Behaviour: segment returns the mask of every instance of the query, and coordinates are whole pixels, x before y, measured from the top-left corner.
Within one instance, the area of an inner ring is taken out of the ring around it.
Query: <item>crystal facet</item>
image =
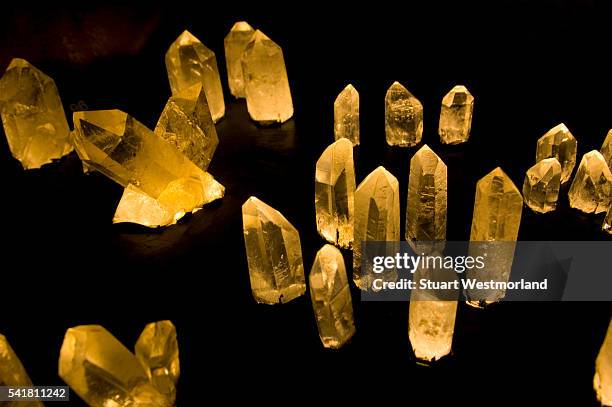
[[[356,147],[360,142],[359,133],[360,135],[359,110],[359,95],[356,89],[350,84],[343,89],[337,97],[334,103],[334,129],[335,139],[346,138],[350,140]]]
[[[293,116],[293,104],[282,49],[258,29],[253,35],[244,52],[242,59],[242,66],[247,106],[250,117],[261,124],[283,123]]]
[[[249,269],[252,292],[256,302],[270,304],[285,303],[304,294],[306,289],[300,240],[298,231],[287,220],[281,213],[254,197],[250,197],[242,206],[243,227],[246,251]]]
[[[5,73],[0,80],[0,113],[9,147],[13,156],[20,161],[24,169],[33,169],[60,158],[72,151],[73,147],[70,142],[68,125],[57,88],[53,79],[48,76],[23,59],[14,58],[10,63]]]
[[[0,386],[31,386],[33,385],[26,371],[21,362],[11,347],[6,337],[0,334]],[[9,401],[0,403],[4,407],[41,407],[44,405],[39,401]]]
[[[568,193],[570,206],[587,213],[600,213],[606,211],[610,205],[612,197],[612,175],[606,163],[604,158],[600,152],[593,150],[583,156]]]
[[[355,193],[355,209],[353,257],[353,280],[360,289],[367,290],[371,285],[374,274],[361,269],[362,245],[364,241],[400,241],[400,217],[399,184],[396,178],[381,165],[370,173],[358,186]]]
[[[206,95],[212,117],[215,122],[224,116],[225,107],[222,88],[215,53],[209,49],[198,39],[186,30],[170,46],[165,57],[165,62],[172,93],[176,94],[197,83],[201,83]]]
[[[448,144],[459,144],[467,141],[470,135],[473,111],[474,99],[465,86],[457,85],[443,97],[439,125],[439,134],[442,142]]]
[[[135,356],[110,333],[100,325],[82,325],[67,330],[60,352],[59,365],[59,376],[91,407],[171,407],[171,402],[153,386],[146,371]]]
[[[330,242],[345,248],[350,248],[353,240],[353,226],[354,206],[355,178],[353,156],[353,145],[348,139],[342,138],[327,147],[316,163],[315,182],[315,204],[317,228],[320,235]]]
[[[176,393],[176,386],[180,373],[180,369],[179,354],[176,330],[171,321],[166,320],[147,324],[140,336],[135,346],[135,355],[148,374],[154,386],[174,404]]]
[[[562,168],[561,179],[561,184],[570,180],[572,172],[576,162],[577,144],[576,140],[565,125],[561,123],[550,130],[537,141],[536,163],[547,158],[557,158]]]
[[[555,210],[560,188],[561,166],[556,158],[549,158],[538,162],[527,171],[522,190],[525,203],[534,211],[542,213],[550,212]]]
[[[407,89],[398,82],[394,82],[387,91],[385,99],[385,120],[386,140],[389,145],[394,146],[410,147],[417,145],[421,141],[423,130],[423,107],[419,100],[414,97]]]
[[[309,277],[310,294],[319,332],[319,335],[324,347],[336,349],[342,347],[353,335],[355,331],[351,295],[344,261],[341,252],[334,246],[326,244],[317,252]]]
[[[241,63],[241,59],[245,49],[255,30],[245,21],[241,21],[234,24],[224,40],[225,57],[228,77],[228,82],[231,94],[237,98],[245,98],[243,73]]]
[[[159,136],[173,145],[182,153],[205,172],[208,167],[219,141],[209,108],[205,93],[200,83],[190,86],[170,97],[159,119],[154,131]]]
[[[408,242],[415,250],[428,252],[432,243],[437,242],[443,242],[446,238],[447,210],[447,168],[443,161],[425,144],[411,159],[408,192],[408,196],[405,231],[405,237]]]
[[[610,234],[612,234],[612,205],[611,205],[607,213],[603,224],[602,227],[603,230]]]
[[[612,128],[608,133],[603,143],[600,151],[606,161],[607,164],[609,168],[612,168]]]
[[[595,365],[594,386],[598,401],[600,402],[602,406],[612,406],[612,319],[609,324],[605,338],[597,356]]]

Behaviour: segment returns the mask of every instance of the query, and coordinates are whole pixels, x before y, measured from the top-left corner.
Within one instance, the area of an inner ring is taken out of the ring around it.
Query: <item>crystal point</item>
[[[474,98],[465,86],[456,86],[443,97],[439,125],[439,134],[442,142],[448,144],[459,144],[467,141],[470,135],[474,102]]]
[[[33,385],[26,371],[21,362],[8,342],[8,341],[4,335],[0,334],[0,386],[31,386]],[[0,405],[7,407],[42,407],[43,403],[36,401],[13,401],[11,402],[2,402]]]
[[[526,205],[536,212],[545,213],[555,210],[560,188],[561,166],[556,158],[549,158],[538,162],[527,171],[524,182],[522,191]]]
[[[604,406],[612,406],[612,319],[609,324],[605,338],[597,356],[595,366],[594,387],[598,401]]]
[[[26,169],[36,169],[71,152],[73,148],[69,138],[69,128],[57,88],[53,79],[46,75],[28,62],[22,59],[15,58],[10,63],[5,73],[0,79],[0,114],[11,153],[22,165]]]
[[[585,154],[581,161],[568,193],[570,206],[587,213],[600,213],[606,211],[610,205],[612,197],[612,175],[606,163],[604,158],[600,152],[594,150]]]
[[[353,335],[355,331],[351,295],[344,261],[341,252],[334,246],[326,244],[317,252],[309,277],[310,294],[319,332],[319,335],[324,347],[336,349],[342,347]]]
[[[253,35],[244,52],[242,59],[242,66],[247,107],[250,117],[261,124],[266,125],[274,123],[282,123],[293,117],[293,105],[282,48],[257,29]]]
[[[359,133],[360,135],[359,112],[359,95],[356,89],[350,84],[343,89],[337,97],[334,103],[334,129],[335,139],[346,138],[350,140],[356,147],[360,142]]]
[[[561,184],[570,180],[572,172],[576,162],[577,145],[577,141],[565,125],[561,123],[550,130],[537,141],[536,163],[547,158],[557,158],[562,168],[561,179]]]
[[[392,146],[396,146],[409,147],[417,145],[421,141],[423,130],[423,107],[420,101],[413,96],[407,89],[398,82],[394,82],[389,88],[386,94],[385,101],[385,127],[387,143]]]
[[[237,98],[245,98],[244,81],[241,60],[244,51],[255,30],[245,21],[241,21],[234,24],[224,40],[225,57],[228,77],[228,82],[231,94]]]
[[[353,156],[353,145],[348,139],[342,138],[327,147],[316,163],[315,180],[315,204],[317,228],[320,235],[330,242],[345,248],[350,248],[353,240],[353,227],[355,179]]]
[[[225,107],[221,82],[215,53],[206,47],[199,39],[192,35],[189,31],[185,30],[170,46],[165,56],[165,62],[172,93],[176,94],[197,83],[201,83],[206,95],[212,118],[216,122],[224,116]]]
[[[306,289],[301,247],[299,233],[295,228],[281,213],[254,197],[250,197],[242,206],[242,213],[244,237],[252,292],[256,302],[270,304],[285,303],[304,294]]]
[[[608,131],[608,132],[600,151],[606,161],[607,164],[609,168],[612,168],[612,129]]]

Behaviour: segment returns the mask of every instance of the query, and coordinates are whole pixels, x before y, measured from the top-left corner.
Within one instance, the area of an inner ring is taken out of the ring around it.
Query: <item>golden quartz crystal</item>
[[[612,320],[611,320],[608,327],[606,335],[595,362],[594,388],[598,399],[602,406],[612,406]]]
[[[386,141],[391,146],[411,147],[417,145],[421,141],[423,130],[423,107],[420,101],[413,96],[407,89],[398,82],[394,82],[389,88],[386,94],[385,101],[385,121]]]
[[[154,386],[174,404],[176,396],[176,385],[178,381],[180,373],[180,367],[179,354],[176,329],[171,321],[166,320],[147,324],[141,334],[135,346],[135,355],[148,374]]]
[[[342,347],[355,333],[351,295],[344,260],[341,252],[334,246],[326,244],[317,252],[309,277],[309,285],[311,298],[320,338],[325,348],[336,349]]]
[[[410,164],[410,170],[405,230],[405,238],[415,251],[428,252],[446,240],[447,210],[447,168],[443,161],[425,144],[412,158]]]
[[[301,247],[299,233],[280,212],[269,206],[255,197],[251,197],[242,205],[243,230],[252,292],[255,299],[258,303],[273,304],[288,302],[304,294],[306,289]]]
[[[519,191],[512,181],[501,168],[498,167],[477,182],[470,238],[470,255],[475,257],[480,256],[487,259],[482,269],[468,269],[466,273],[468,279],[475,279],[479,281],[488,281],[505,282],[509,280],[522,213],[523,199]],[[466,294],[468,304],[474,306],[486,305],[501,300],[505,295],[505,289],[483,291],[467,289]]]
[[[350,248],[353,240],[353,225],[354,207],[355,179],[353,155],[353,145],[348,139],[342,138],[327,147],[316,163],[315,180],[315,205],[317,229],[320,235],[330,242],[344,248]]]
[[[555,158],[549,158],[538,162],[527,171],[523,185],[523,196],[526,205],[536,212],[545,213],[555,210],[558,198],[560,186],[561,168],[559,161]]]
[[[467,141],[470,135],[474,103],[474,98],[465,86],[456,86],[443,97],[439,125],[439,133],[441,141],[446,144],[459,144]]]
[[[562,168],[561,179],[561,184],[570,180],[572,172],[576,162],[577,144],[576,140],[565,125],[561,123],[550,130],[537,141],[536,163],[547,158],[557,158]]]
[[[370,173],[358,186],[355,193],[355,211],[353,257],[353,280],[358,287],[363,290],[368,290],[374,278],[379,278],[381,276],[361,268],[362,243],[369,240],[385,242],[400,241],[400,217],[399,184],[397,179],[381,165]],[[394,276],[385,276],[392,280],[397,277],[396,273]]]
[[[11,347],[6,337],[0,334],[0,386],[31,386],[33,385],[26,371],[21,362]],[[9,402],[0,402],[0,405],[4,407],[41,407],[44,405],[39,401],[11,401]]]
[[[157,390],[151,381],[147,372],[135,356],[109,332],[100,325],[82,325],[67,330],[60,352],[59,365],[59,376],[91,407],[169,407],[173,404],[168,398]]]
[[[191,161],[206,172],[219,141],[209,108],[205,93],[201,84],[198,83],[177,93],[169,98],[154,130],[156,134],[173,145]]]
[[[245,98],[243,73],[241,63],[241,59],[245,49],[255,30],[245,21],[241,21],[234,24],[224,40],[225,58],[228,77],[228,82],[231,94],[237,98]]]
[[[611,205],[605,217],[604,224],[603,222],[602,229],[605,231],[610,234],[612,234],[612,205]]]
[[[165,62],[172,93],[176,94],[197,83],[201,83],[206,95],[212,118],[216,122],[225,115],[225,107],[221,82],[215,53],[206,47],[199,39],[192,35],[189,31],[185,30],[170,46],[165,56]]]
[[[612,129],[610,130],[609,130],[600,150],[600,151],[604,158],[608,166],[608,167],[612,169]]]
[[[604,158],[600,152],[594,150],[585,154],[581,161],[568,193],[570,206],[586,213],[599,213],[604,212],[609,208],[612,197],[612,174],[606,163]]]
[[[71,152],[73,148],[69,138],[69,128],[59,94],[54,80],[23,59],[15,58],[11,62],[0,80],[0,114],[11,153],[22,165],[26,169],[36,169]]]
[[[74,112],[75,129],[72,134],[78,155],[84,163],[104,174],[126,188],[115,215],[114,222],[130,222],[152,227],[173,224],[185,214],[199,209],[205,204],[223,196],[224,187],[194,164],[171,144],[154,133],[132,117],[118,110]]]
[[[293,106],[285,63],[281,47],[274,42],[258,29],[253,35],[242,56],[242,66],[247,106],[248,111],[251,118],[263,125],[268,125],[274,123],[283,123],[293,116]]]
[[[335,139],[346,138],[350,140],[354,146],[359,145],[360,141],[359,105],[359,94],[353,85],[349,84],[343,89],[337,97],[334,103],[334,131]]]

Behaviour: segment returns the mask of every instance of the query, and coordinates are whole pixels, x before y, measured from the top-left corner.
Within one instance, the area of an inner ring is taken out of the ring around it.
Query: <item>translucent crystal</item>
[[[359,115],[359,95],[356,89],[350,84],[343,89],[337,97],[334,103],[334,129],[335,139],[346,138],[350,140],[355,145],[359,145],[360,140],[359,137],[360,132]]]
[[[153,132],[173,145],[191,161],[205,171],[208,167],[219,141],[202,85],[199,83],[178,92],[169,98]]]
[[[245,96],[243,75],[241,63],[241,59],[245,49],[255,30],[245,21],[241,21],[234,24],[224,40],[225,57],[228,77],[228,82],[231,94],[237,98],[244,98]]]
[[[243,229],[252,291],[255,300],[260,303],[275,304],[280,302],[285,303],[304,294],[306,289],[300,240],[298,232],[281,213],[254,197],[250,197],[242,206]]]
[[[555,210],[560,188],[561,166],[556,158],[548,158],[537,163],[527,171],[522,190],[525,203],[534,211],[542,213],[550,212]]]
[[[176,393],[176,386],[180,373],[180,369],[179,354],[176,330],[171,321],[166,320],[147,324],[140,336],[135,346],[135,355],[148,374],[154,386],[174,404]]]
[[[258,29],[253,35],[244,52],[242,60],[242,66],[244,78],[247,108],[251,118],[261,124],[283,123],[293,116],[293,107],[289,84],[282,49]]]
[[[0,386],[31,386],[33,385],[26,371],[21,362],[11,347],[6,337],[0,334]],[[4,407],[42,407],[43,403],[36,401],[17,401],[7,402],[9,401],[0,403]]]
[[[387,143],[392,146],[396,146],[409,147],[417,145],[421,141],[423,130],[423,106],[407,89],[398,82],[394,82],[387,91],[385,99],[385,126]]]
[[[443,242],[446,238],[447,210],[447,168],[443,161],[425,144],[412,158],[410,164],[410,170],[405,231],[406,240],[415,250],[428,252],[433,248],[434,242]]]
[[[91,407],[171,407],[171,402],[152,385],[146,371],[135,356],[111,334],[100,325],[84,325],[68,329],[65,335],[60,352],[59,365],[59,376]]]
[[[600,151],[606,161],[607,164],[609,168],[612,168],[612,128],[608,133],[604,141]]]
[[[73,147],[70,142],[68,125],[57,88],[53,80],[28,62],[22,59],[14,58],[0,80],[0,114],[11,153],[22,165],[26,169],[33,169],[60,158],[72,151]]]
[[[608,233],[612,234],[612,205],[611,205],[607,213],[603,224],[602,229]]]
[[[400,241],[400,219],[399,184],[396,178],[381,165],[370,173],[358,186],[355,193],[355,221],[353,253],[353,280],[360,289],[367,290],[371,286],[374,274],[361,269],[362,245],[364,241]],[[387,276],[390,280],[398,275]]]
[[[568,193],[570,206],[587,213],[600,213],[606,211],[610,205],[612,197],[612,175],[608,167],[602,154],[595,150],[585,154],[581,161]]]
[[[198,39],[186,30],[170,46],[165,57],[165,62],[172,93],[176,94],[197,83],[201,83],[205,92],[212,117],[215,122],[224,116],[225,108],[222,88],[215,53],[209,49]]]
[[[315,204],[317,228],[320,235],[330,242],[345,248],[350,248],[353,240],[353,227],[355,180],[352,143],[347,139],[342,138],[327,147],[316,163],[315,184]]]
[[[344,262],[341,252],[334,246],[326,244],[317,252],[309,277],[310,294],[319,332],[319,335],[324,347],[337,349],[343,346],[353,335],[355,331],[351,294]]]
[[[612,319],[609,324],[605,338],[597,356],[595,365],[594,386],[598,401],[604,406],[612,406]]]
[[[453,87],[443,98],[442,103],[439,125],[439,134],[442,142],[448,144],[459,144],[467,141],[470,135],[473,111],[474,99],[466,87],[461,85]]]
[[[562,123],[550,130],[537,141],[536,163],[547,158],[557,158],[562,168],[561,179],[561,184],[570,180],[572,172],[576,162],[577,142],[566,126]]]

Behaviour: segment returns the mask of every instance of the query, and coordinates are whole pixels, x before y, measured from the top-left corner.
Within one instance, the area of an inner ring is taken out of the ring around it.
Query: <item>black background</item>
[[[268,404],[285,404],[308,399],[321,403],[362,401],[376,396],[380,405],[394,398],[407,405],[448,404],[597,405],[592,387],[594,362],[612,311],[608,303],[501,303],[483,311],[459,306],[452,354],[430,368],[416,365],[407,336],[407,303],[360,303],[357,290],[353,289],[357,334],[341,351],[328,351],[321,347],[308,296],[281,306],[257,305],[251,297],[239,206],[252,194],[281,211],[300,230],[306,272],[323,241],[316,233],[313,200],[314,163],[333,138],[333,100],[348,81],[354,84],[361,96],[361,146],[355,150],[357,181],[382,164],[400,179],[403,215],[410,157],[417,149],[389,148],[384,141],[384,91],[397,79],[425,105],[424,141],[449,165],[448,240],[468,239],[476,181],[499,164],[520,188],[526,170],[534,163],[536,139],[559,122],[565,122],[578,140],[579,155],[599,147],[612,123],[612,78],[609,61],[611,36],[609,7],[589,1],[502,1],[475,3],[346,3],[342,4],[252,3],[247,7],[236,3],[84,4],[41,6],[28,3],[3,10],[0,19],[0,70],[14,57],[26,58],[55,79],[69,117],[71,110],[120,108],[153,128],[170,92],[163,59],[167,47],[186,27],[216,53],[226,94],[226,116],[217,126],[220,142],[209,171],[228,188],[225,197],[175,226],[158,231],[110,223],[122,189],[99,174],[83,175],[75,154],[40,170],[23,171],[2,140],[0,167],[2,186],[2,261],[0,331],[7,336],[36,384],[60,385],[56,362],[65,329],[80,324],[101,323],[131,349],[145,323],[170,318],[178,328],[182,370],[178,405],[212,403],[211,396],[222,396],[220,403],[240,398]],[[260,128],[249,120],[244,102],[231,99],[225,78],[223,38],[235,21],[244,19],[267,34],[284,49],[295,109],[294,119],[279,127]],[[600,231],[602,216],[584,215],[568,207],[565,186],[557,212],[539,216],[524,208],[520,240],[598,240],[610,238]],[[458,146],[440,146],[436,128],[441,97],[455,84],[465,84],[475,97],[474,125],[469,143]],[[611,272],[609,263],[601,265],[602,272]],[[83,405],[75,395],[70,404]]]

